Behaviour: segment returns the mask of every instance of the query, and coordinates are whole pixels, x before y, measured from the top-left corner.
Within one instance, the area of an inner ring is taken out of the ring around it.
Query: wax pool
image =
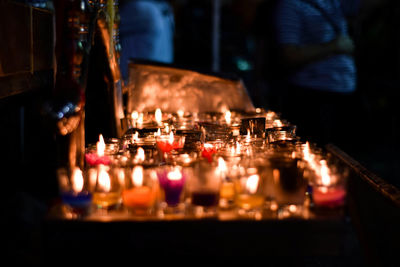
[[[346,193],[345,189],[341,187],[334,187],[330,188],[324,187],[320,186],[322,187],[314,187],[312,193],[313,200],[314,204],[318,206],[335,207],[341,206],[343,205],[345,201]]]

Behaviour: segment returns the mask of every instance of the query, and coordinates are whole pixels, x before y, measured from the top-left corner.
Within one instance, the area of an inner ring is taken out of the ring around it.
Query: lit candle
[[[133,111],[131,114],[132,122],[133,127],[136,128],[137,126],[137,121],[139,117],[139,113],[137,111]]]
[[[230,125],[231,123],[231,113],[229,110],[225,112],[225,119],[227,124]]]
[[[89,207],[92,201],[92,194],[84,188],[84,178],[81,170],[76,166],[73,171],[70,183],[68,181],[68,177],[58,177],[62,180],[60,182],[64,184],[67,189],[61,193],[61,198],[64,203],[76,209],[80,209],[84,208],[85,209]]]
[[[258,192],[259,190],[259,186],[260,178],[258,174],[253,174],[248,177],[240,179],[240,192],[237,196],[236,201],[236,203],[240,209],[249,210],[262,207],[262,206],[264,202],[264,198],[262,194]]]
[[[172,152],[170,151],[175,150],[183,148],[184,144],[185,138],[184,136],[174,136],[172,130],[168,136],[160,136],[158,137],[156,142],[158,147],[162,152],[167,153]]]
[[[111,161],[109,157],[110,156],[105,155],[105,144],[103,136],[100,133],[99,137],[99,141],[96,144],[96,153],[86,153],[85,155],[85,159],[88,164],[92,166],[101,165],[99,164],[105,165],[109,165]]]
[[[163,189],[165,198],[165,202],[170,206],[176,206],[181,202],[181,198],[186,178],[183,172],[179,168],[175,168],[171,171],[166,170],[168,169],[164,169],[158,172],[157,173],[161,188]]]
[[[319,171],[318,176],[320,180],[319,183],[313,186],[312,195],[313,202],[317,206],[321,206],[334,208],[335,207],[343,206],[345,202],[346,191],[342,185],[337,184],[338,178],[337,176],[333,176],[329,173],[329,169],[325,160],[320,160],[320,167]]]
[[[133,169],[132,178],[132,187],[124,190],[122,193],[123,204],[130,209],[135,212],[139,214],[145,213],[154,205],[156,198],[156,193],[150,186],[144,185],[143,166],[137,166]]]
[[[201,153],[201,156],[207,159],[207,161],[211,163],[213,159],[213,155],[217,152],[216,148],[211,144],[206,143],[206,144],[203,145]]]
[[[95,192],[93,194],[93,202],[98,208],[105,209],[109,209],[115,207],[120,203],[121,199],[121,195],[119,190],[115,190],[112,180],[108,172],[107,167],[103,165],[99,165],[97,171],[97,180]]]
[[[156,121],[158,126],[162,126],[162,113],[161,109],[157,108],[155,112],[155,119]]]

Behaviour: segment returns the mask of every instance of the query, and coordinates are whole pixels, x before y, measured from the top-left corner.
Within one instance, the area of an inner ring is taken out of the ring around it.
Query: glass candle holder
[[[97,167],[93,167],[88,169],[89,180],[91,190],[93,194],[93,203],[97,208],[98,210],[105,211],[116,209],[120,206],[121,202],[121,189],[122,189],[119,178],[115,171],[117,169],[110,166],[102,165],[98,165]]]
[[[265,170],[269,173],[267,175],[271,182],[273,195],[278,206],[278,214],[293,216],[301,215],[306,198],[307,186],[307,181],[304,175],[304,170],[301,159],[293,156],[293,154],[287,153],[272,153],[268,159],[269,167]]]
[[[345,204],[347,192],[346,188],[347,174],[348,176],[347,170],[343,170],[339,172],[329,167],[326,160],[324,158],[318,162],[319,164],[313,166],[310,175],[310,180],[312,201],[312,205],[316,208],[339,208],[344,206]]]
[[[181,215],[183,216],[185,212],[184,195],[184,191],[185,185],[187,178],[186,174],[181,167],[177,166],[162,166],[157,171],[157,176],[159,181],[160,189],[160,204],[159,215],[163,216],[167,215],[172,215],[177,216]]]
[[[178,150],[183,148],[184,146],[185,140],[185,136],[175,135],[171,132],[169,135],[165,135],[157,136],[156,139],[156,143],[158,148],[162,153],[163,154],[172,152],[174,150]]]
[[[59,187],[62,203],[72,210],[70,211],[78,217],[86,215],[90,212],[92,201],[92,195],[88,188],[89,187],[88,180],[86,174],[77,167],[72,170],[68,170],[64,168],[57,169],[57,175]]]
[[[191,207],[195,217],[213,217],[218,215],[218,210],[220,193],[221,185],[221,178],[220,171],[215,163],[211,163],[211,164],[206,161],[198,161],[194,166],[193,175],[189,177],[186,187],[190,201]]]
[[[236,197],[236,204],[238,208],[238,214],[244,216],[248,216],[257,218],[261,218],[264,204],[264,183],[259,174],[258,173],[256,168],[248,168],[245,175],[239,178],[236,182],[236,188],[237,192]]]
[[[272,145],[277,146],[284,146],[289,143],[289,144],[293,143],[297,141],[296,136],[296,132],[297,126],[295,125],[288,124],[286,125],[269,128],[266,130],[266,134],[267,142]]]
[[[142,216],[145,215],[151,215],[154,213],[159,191],[158,186],[157,176],[156,172],[154,168],[144,168],[138,165],[132,168],[126,169],[125,184],[122,194],[123,205],[133,214]]]

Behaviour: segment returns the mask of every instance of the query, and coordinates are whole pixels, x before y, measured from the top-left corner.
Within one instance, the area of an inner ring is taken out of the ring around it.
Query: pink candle
[[[336,187],[330,187],[321,186],[317,187],[313,187],[313,200],[315,204],[315,205],[319,206],[332,207],[336,207],[343,206],[345,202],[346,192],[347,191],[343,188],[338,186]]]

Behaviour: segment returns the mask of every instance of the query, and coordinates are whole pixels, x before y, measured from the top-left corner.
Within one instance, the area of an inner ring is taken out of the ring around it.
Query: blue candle
[[[90,206],[92,201],[92,195],[90,192],[86,191],[78,192],[71,191],[67,192],[63,192],[61,195],[61,198],[64,204],[71,206],[73,208],[86,208]]]

